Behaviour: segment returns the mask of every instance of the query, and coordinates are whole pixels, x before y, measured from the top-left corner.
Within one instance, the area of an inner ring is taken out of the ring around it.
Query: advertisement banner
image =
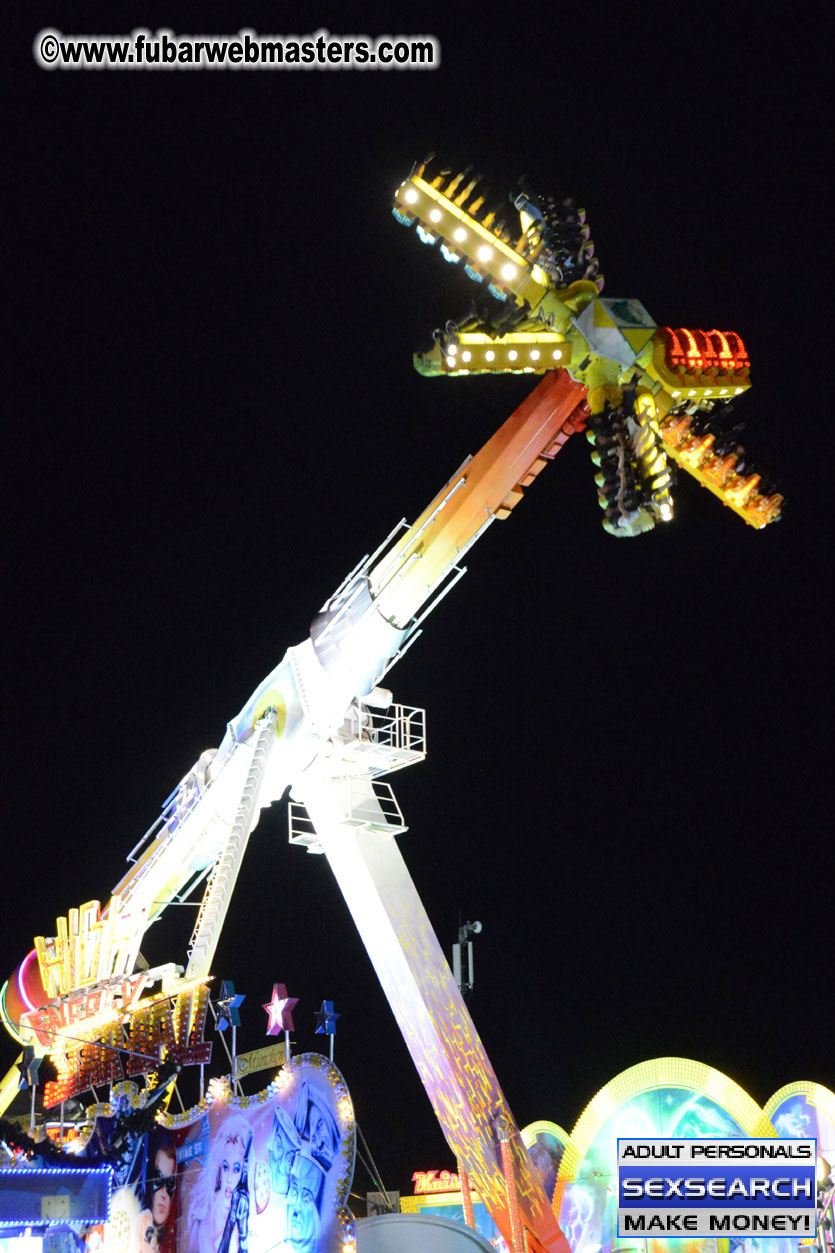
[[[651,1236],[713,1238],[747,1236],[766,1238],[776,1236],[811,1237],[815,1236],[816,1150],[815,1140],[742,1139],[726,1140],[678,1140],[618,1138],[618,1234],[621,1239]]]

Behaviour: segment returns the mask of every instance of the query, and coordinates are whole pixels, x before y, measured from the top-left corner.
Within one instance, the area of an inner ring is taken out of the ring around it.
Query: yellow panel
[[[593,325],[596,327],[615,328],[617,325],[601,303],[597,300],[594,305],[593,316]]]
[[[655,332],[653,328],[632,328],[620,327],[621,332],[627,341],[636,353],[640,352],[653,337]]]

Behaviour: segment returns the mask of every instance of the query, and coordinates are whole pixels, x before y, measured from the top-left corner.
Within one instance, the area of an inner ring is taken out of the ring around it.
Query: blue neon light
[[[109,1221],[113,1175],[110,1167],[92,1168],[49,1168],[0,1170],[0,1227],[53,1226],[69,1222],[91,1225]]]

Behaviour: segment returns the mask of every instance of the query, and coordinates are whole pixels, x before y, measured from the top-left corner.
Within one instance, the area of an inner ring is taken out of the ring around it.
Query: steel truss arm
[[[379,821],[359,824],[346,813],[344,780],[324,778],[309,782],[303,798],[322,847],[357,926],[452,1152],[462,1163],[512,1250],[520,1249],[516,1217],[525,1233],[521,1251],[541,1249],[553,1253],[570,1253],[487,1056],[395,840],[387,830],[382,810]],[[508,1195],[508,1154],[512,1159],[515,1195]],[[374,796],[369,780],[363,813],[374,807]]]

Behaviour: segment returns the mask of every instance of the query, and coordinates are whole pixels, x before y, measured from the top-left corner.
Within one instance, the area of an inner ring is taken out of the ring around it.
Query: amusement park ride
[[[248,840],[261,811],[289,792],[289,842],[327,857],[355,920],[467,1187],[471,1181],[512,1250],[569,1250],[394,838],[407,829],[386,775],[425,758],[425,712],[393,702],[381,680],[417,637],[424,619],[464,572],[463,556],[494,520],[506,518],[571,434],[587,430],[605,529],[615,536],[634,536],[672,517],[672,461],[689,472],[750,525],[759,529],[780,516],[781,500],[748,467],[728,418],[731,401],[750,387],[746,350],[735,332],[658,328],[636,298],[605,298],[583,210],[520,191],[504,207],[519,223],[514,231],[485,205],[476,178],[420,164],[395,192],[394,216],[494,298],[494,309],[436,331],[434,347],[415,361],[424,374],[533,373],[544,378],[476,455],[463,463],[411,527],[401,521],[376,551],[362,559],[314,618],[308,639],[288,651],[231,721],[218,751],[206,750],[164,804],[161,815],[128,856],[129,867],[103,908],[93,900],[57,919],[57,935],[40,938],[2,991],[1,1016],[18,1042],[57,1065],[58,1079],[44,1087],[44,1106],[50,1109],[98,1084],[144,1074],[152,1087],[163,1059],[182,1066],[206,1063],[211,1045],[202,1042],[213,959]],[[186,964],[149,968],[141,953],[144,934],[170,905],[200,899]],[[18,1089],[18,1067],[3,1082],[0,1113]]]

